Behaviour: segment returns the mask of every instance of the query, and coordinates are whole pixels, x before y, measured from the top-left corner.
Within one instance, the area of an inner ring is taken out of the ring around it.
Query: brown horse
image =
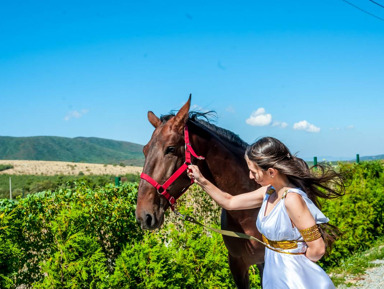
[[[148,111],[148,120],[155,128],[151,139],[144,147],[145,162],[142,174],[148,179],[143,178],[139,184],[136,214],[137,219],[143,229],[155,229],[161,226],[164,220],[164,213],[168,207],[172,206],[173,198],[177,199],[191,182],[184,169],[177,169],[185,166],[186,148],[184,129],[187,126],[189,133],[189,142],[198,155],[204,156],[205,160],[193,159],[196,163],[205,177],[222,190],[235,195],[254,190],[258,188],[257,184],[249,178],[249,171],[244,156],[247,144],[236,135],[229,131],[213,125],[208,122],[198,118],[195,114],[189,112],[191,99],[191,95],[186,104],[180,109],[176,115],[170,115],[159,118],[152,112]],[[249,267],[253,264],[257,264],[261,275],[264,259],[264,247],[257,242],[230,237],[222,236],[229,253],[229,266],[235,282],[238,288],[249,288]],[[256,220],[259,209],[235,211],[227,211],[222,209],[221,224],[222,229],[245,233],[260,239],[261,235],[256,229]],[[164,190],[158,183],[169,183],[177,171],[177,178]]]

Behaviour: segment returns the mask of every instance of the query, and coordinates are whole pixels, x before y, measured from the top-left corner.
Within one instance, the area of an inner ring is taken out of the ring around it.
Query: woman
[[[342,195],[326,184],[330,182],[343,186],[340,176],[332,170],[325,171],[322,167],[312,173],[305,162],[301,159],[293,156],[285,145],[277,139],[270,137],[266,137],[259,140],[247,148],[245,157],[250,173],[250,178],[263,186],[255,191],[234,196],[222,191],[206,179],[195,165],[189,165],[188,175],[222,207],[227,210],[240,210],[261,207],[257,220],[256,225],[263,236],[263,241],[267,244],[265,252],[265,268],[262,282],[264,289],[275,288],[335,288],[329,277],[315,262],[323,256],[326,250],[325,240],[329,243],[334,240],[333,236],[320,228],[319,224],[324,224],[329,221],[318,208],[319,204],[317,198],[329,198]]]

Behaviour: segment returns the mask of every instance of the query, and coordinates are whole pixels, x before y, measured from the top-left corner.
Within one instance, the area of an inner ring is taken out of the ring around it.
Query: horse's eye
[[[175,147],[171,146],[167,147],[167,148],[165,152],[165,154],[174,153],[175,151]]]

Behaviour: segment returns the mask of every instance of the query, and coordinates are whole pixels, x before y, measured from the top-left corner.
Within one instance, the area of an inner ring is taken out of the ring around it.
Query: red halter
[[[154,187],[155,187],[158,193],[166,198],[170,204],[172,210],[174,210],[174,205],[176,202],[176,198],[169,194],[167,190],[170,185],[176,181],[182,173],[187,170],[188,167],[191,163],[191,155],[196,158],[200,160],[204,160],[205,158],[197,155],[193,149],[190,144],[189,135],[187,125],[184,129],[185,149],[185,160],[181,167],[176,170],[162,186],[154,180],[148,175],[143,173],[140,175],[141,179],[145,180],[149,183]],[[186,187],[182,191],[180,197],[189,187],[194,182],[191,178],[191,183]]]

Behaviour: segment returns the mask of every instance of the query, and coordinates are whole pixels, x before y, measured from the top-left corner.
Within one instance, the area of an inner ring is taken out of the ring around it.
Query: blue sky
[[[148,109],[159,115],[181,108],[191,92],[193,110],[216,110],[217,116],[215,124],[235,132],[244,140],[250,143],[263,136],[273,136],[282,140],[295,153],[304,158],[354,158],[358,152],[360,156],[384,154],[384,7],[384,1],[350,0],[357,8],[342,0],[304,1],[29,1],[2,1],[0,12],[0,136],[29,136],[46,135],[70,137],[91,136],[146,144],[154,130],[147,120]]]

